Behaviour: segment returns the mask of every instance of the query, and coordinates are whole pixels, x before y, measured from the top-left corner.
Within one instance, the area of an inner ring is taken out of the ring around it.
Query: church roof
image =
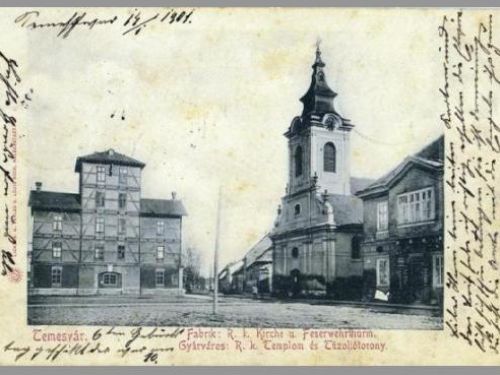
[[[125,155],[117,152],[112,149],[107,150],[102,152],[95,152],[91,154],[83,156],[78,157],[76,161],[75,168],[75,172],[80,172],[82,162],[105,164],[114,164],[130,166],[144,168],[145,164],[144,163]]]
[[[404,175],[411,166],[415,165],[433,170],[439,170],[443,168],[444,152],[444,136],[442,135],[415,154],[407,157],[393,169],[363,189],[357,192],[356,195],[363,198],[374,194],[379,194],[384,192]]]
[[[333,104],[333,100],[337,94],[328,86],[323,69],[325,65],[321,58],[321,52],[318,45],[316,52],[316,58],[314,63],[312,66],[313,70],[310,87],[304,96],[300,99],[304,106],[302,116],[312,113],[319,114],[332,113],[336,113]]]

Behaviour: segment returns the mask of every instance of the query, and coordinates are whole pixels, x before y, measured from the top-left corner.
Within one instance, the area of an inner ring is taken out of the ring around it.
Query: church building
[[[302,98],[303,108],[301,115],[294,118],[285,136],[288,140],[289,164],[288,184],[270,237],[273,243],[273,287],[276,294],[287,295],[316,294],[327,293],[338,298],[358,299],[361,290],[363,267],[360,251],[360,244],[363,232],[363,211],[362,202],[354,193],[370,184],[370,180],[351,177],[350,170],[351,155],[350,138],[354,125],[334,109],[334,99],[337,95],[327,84],[321,53],[318,46],[314,63],[310,87]]]

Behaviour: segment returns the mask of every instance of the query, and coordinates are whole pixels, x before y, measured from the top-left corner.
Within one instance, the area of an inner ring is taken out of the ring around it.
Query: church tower
[[[325,76],[325,66],[318,44],[312,70],[311,83],[305,95],[300,99],[303,104],[302,114],[294,118],[288,130],[285,134],[288,140],[289,158],[289,175],[286,193],[282,198],[270,237],[273,242],[273,289],[278,294],[300,294],[302,290],[312,287],[331,292],[336,288],[335,279],[345,279],[353,276],[360,277],[362,273],[362,262],[358,254],[358,238],[362,231],[363,210],[361,200],[351,194],[350,157],[350,135],[353,125],[339,114],[334,107],[335,92],[328,86]]]
[[[318,44],[316,51],[316,57],[312,69],[311,83],[305,95],[300,99],[303,104],[303,110],[301,115],[294,118],[288,130],[284,135],[288,138],[289,158],[289,180],[287,194],[291,195],[309,189],[313,186],[319,188],[322,193],[345,195],[350,195],[350,132],[353,126],[349,121],[338,114],[334,107],[334,99],[337,95],[328,85],[324,73],[325,64],[322,60]]]

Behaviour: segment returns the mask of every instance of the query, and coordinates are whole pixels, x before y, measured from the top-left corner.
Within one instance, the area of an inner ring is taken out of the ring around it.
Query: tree
[[[183,260],[182,264],[184,268],[183,278],[185,288],[188,293],[194,290],[203,288],[202,282],[202,278],[200,274],[201,264],[201,255],[197,248],[192,247],[188,247],[183,255]]]

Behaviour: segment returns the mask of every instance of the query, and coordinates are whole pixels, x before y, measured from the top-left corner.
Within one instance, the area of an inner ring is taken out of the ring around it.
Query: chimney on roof
[[[40,181],[36,182],[35,181],[36,191],[41,191],[42,187],[42,182],[38,182]]]
[[[176,196],[177,194],[174,190],[171,194],[172,196],[172,200],[176,200]]]

